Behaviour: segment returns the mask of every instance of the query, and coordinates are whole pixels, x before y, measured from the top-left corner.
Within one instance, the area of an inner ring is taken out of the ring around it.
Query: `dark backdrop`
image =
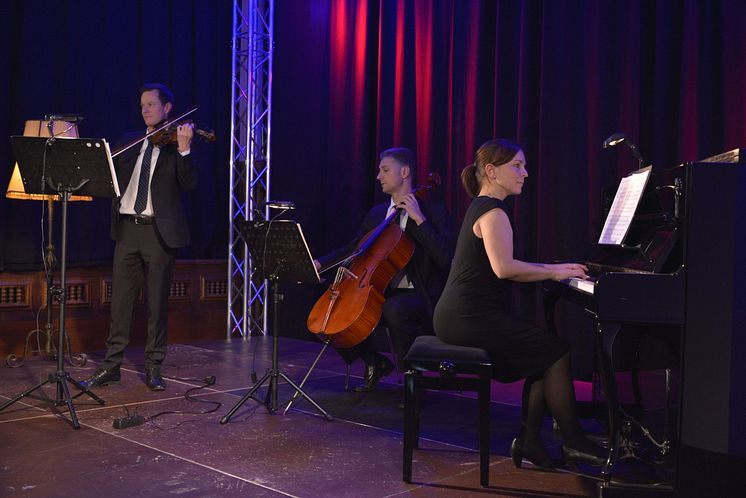
[[[299,201],[298,216],[308,223],[313,249],[323,252],[337,246],[351,233],[371,203],[382,198],[375,181],[376,153],[386,147],[404,145],[415,149],[420,160],[419,174],[437,170],[446,181],[439,195],[447,203],[458,222],[468,202],[457,177],[480,143],[495,136],[512,138],[526,147],[529,175],[524,194],[514,202],[525,258],[549,259],[574,255],[597,235],[601,187],[616,185],[620,177],[638,165],[626,146],[603,150],[600,143],[613,132],[623,131],[657,170],[745,145],[746,135],[744,97],[746,93],[746,37],[740,28],[746,17],[746,2],[659,1],[655,2],[549,1],[545,2],[445,1],[289,1],[277,2],[273,126],[273,196]]]
[[[520,257],[530,260],[550,260],[577,257],[598,232],[601,187],[616,185],[620,176],[637,166],[634,158],[624,146],[602,151],[601,142],[611,133],[622,130],[657,170],[745,145],[746,139],[746,34],[746,1],[703,2],[695,0],[602,2],[598,1],[324,0],[284,0],[275,2],[271,197],[293,200],[314,254],[325,253],[348,239],[371,204],[383,198],[375,181],[377,152],[390,146],[409,146],[418,152],[420,176],[431,170],[441,174],[445,184],[434,196],[447,203],[457,227],[468,202],[457,178],[479,144],[495,136],[512,138],[525,146],[530,177],[522,195],[513,204]],[[24,121],[57,111],[83,114],[82,135],[114,139],[125,130],[141,127],[136,90],[143,81],[162,81],[174,89],[179,110],[198,103],[197,125],[217,131],[218,143],[194,147],[200,163],[201,185],[188,199],[194,244],[181,253],[182,258],[226,257],[229,158],[231,1],[41,1],[4,1],[0,18],[4,75],[0,80],[0,135],[20,134]],[[40,267],[40,203],[7,200],[0,197],[0,270]],[[113,249],[108,237],[108,199],[71,206],[71,263],[108,263]],[[0,178],[5,186],[12,164],[8,140],[0,141]],[[520,303],[531,313],[537,301],[536,286],[524,286]],[[303,308],[317,289],[295,290]],[[295,317],[302,330],[303,312]]]
[[[602,187],[615,187],[622,175],[637,167],[636,159],[624,145],[605,150],[600,145],[612,132],[623,131],[657,170],[746,145],[746,36],[742,27],[746,18],[746,1],[707,2],[674,0],[609,2],[595,1],[288,1],[276,3],[273,132],[272,197],[294,200],[313,252],[325,253],[348,239],[371,204],[384,199],[375,181],[377,152],[390,146],[409,146],[418,152],[420,177],[429,170],[439,171],[445,183],[436,196],[447,203],[457,227],[468,203],[458,176],[480,143],[498,135],[519,141],[526,149],[529,177],[523,194],[513,202],[520,258],[543,261],[579,257],[599,233]],[[539,317],[537,285],[518,286],[517,310]],[[303,316],[296,318],[302,330]]]
[[[8,136],[22,133],[25,119],[42,119],[46,113],[77,113],[85,118],[78,128],[82,137],[103,137],[113,143],[125,131],[145,128],[139,112],[138,88],[145,82],[163,82],[175,92],[175,113],[196,105],[201,107],[193,116],[198,127],[215,130],[219,140],[213,144],[197,144],[193,147],[200,174],[200,189],[186,197],[193,238],[192,246],[181,251],[182,257],[193,258],[225,257],[227,249],[227,200],[230,112],[232,3],[224,1],[213,2],[190,0],[142,2],[125,1],[76,0],[72,1],[4,1],[0,9],[2,77],[0,81],[0,136],[7,137],[0,141],[0,177],[3,194],[0,199],[0,270],[17,270],[41,267],[41,202],[5,199],[4,192],[14,164]],[[69,260],[72,265],[109,264],[114,247],[109,237],[110,199],[98,199],[90,203],[71,203],[69,217]]]

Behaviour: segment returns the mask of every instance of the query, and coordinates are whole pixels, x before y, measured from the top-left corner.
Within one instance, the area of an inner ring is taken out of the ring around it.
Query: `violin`
[[[182,125],[189,124],[195,126],[193,130],[194,134],[205,141],[212,142],[216,140],[214,130],[206,131],[197,128],[193,121],[190,119],[170,123],[167,127],[149,136],[148,139],[154,146],[162,146],[173,143],[177,143],[177,127]]]
[[[192,120],[183,120],[187,116],[195,112],[199,107],[195,106],[169,122],[165,122],[152,131],[148,133],[143,137],[137,139],[111,152],[111,157],[113,158],[139,144],[144,140],[148,140],[162,132],[166,132],[159,139],[159,144],[152,140],[150,141],[155,145],[163,145],[177,142],[177,137],[176,128],[181,124],[188,122],[193,124]],[[208,141],[215,141],[215,135],[213,131],[207,132],[195,128],[194,133]]]
[[[403,208],[397,207],[384,221],[365,235],[361,240],[352,255],[344,259],[338,270],[334,281],[313,307],[307,319],[307,327],[310,332],[324,336],[336,347],[345,348],[357,345],[370,335],[381,317],[385,291],[394,276],[403,270],[414,252],[414,241],[402,231],[394,221]],[[430,173],[425,183],[418,186],[414,191],[416,197],[422,197],[425,191],[440,185],[440,177],[435,173]],[[337,262],[319,271],[322,272],[338,264]]]

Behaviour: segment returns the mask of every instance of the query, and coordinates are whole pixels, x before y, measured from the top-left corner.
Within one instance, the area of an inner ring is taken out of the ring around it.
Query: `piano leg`
[[[595,340],[597,357],[603,387],[605,392],[608,415],[609,430],[608,453],[606,462],[602,469],[603,482],[609,485],[613,468],[618,458],[620,429],[621,425],[618,394],[612,355],[614,341],[621,328],[620,323],[598,322]]]

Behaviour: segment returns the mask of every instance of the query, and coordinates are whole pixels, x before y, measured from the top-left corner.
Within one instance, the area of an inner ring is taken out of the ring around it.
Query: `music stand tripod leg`
[[[0,413],[6,408],[20,400],[25,397],[31,394],[31,393],[47,384],[54,381],[51,375],[49,378],[31,387],[25,391],[19,394],[12,398],[1,406],[0,407]]]
[[[272,292],[273,313],[272,336],[273,341],[272,360],[272,367],[265,374],[220,421],[221,424],[226,424],[238,409],[244,403],[269,379],[270,383],[269,388],[264,403],[272,414],[277,412],[278,377],[282,377],[298,393],[308,400],[327,420],[333,420],[331,416],[317,403],[311,398],[279,369],[279,338],[278,334],[279,324],[279,304],[283,297],[279,292],[279,288],[277,272],[271,275],[270,280]]]
[[[268,370],[265,374],[231,409],[227,414],[220,419],[220,424],[226,424],[239,408],[254,395],[263,384],[269,379],[272,374],[272,370]]]
[[[62,404],[62,400],[63,398],[68,407],[68,409],[71,419],[72,424],[75,429],[79,429],[80,425],[72,400],[67,384],[64,380],[69,380],[69,377],[64,379],[59,379],[57,384],[58,390],[58,400],[56,404]]]
[[[276,410],[277,376],[277,366],[278,346],[277,341],[273,341],[272,368],[267,370],[263,377],[257,382],[254,385],[231,409],[227,414],[220,419],[220,424],[226,424],[239,408],[254,395],[268,379],[270,381],[269,388],[264,402],[255,400],[265,405],[273,414]]]
[[[34,386],[15,397],[0,407],[1,411],[45,385],[52,382],[56,383],[56,395],[55,406],[67,405],[69,410],[72,425],[74,429],[79,429],[80,425],[66,381],[71,382],[102,406],[105,402],[88,389],[84,389],[78,382],[72,379],[64,369],[64,341],[65,337],[66,279],[67,225],[67,216],[68,200],[71,193],[82,188],[85,182],[77,187],[57,188],[62,198],[62,234],[61,275],[61,290],[59,316],[59,328],[57,354],[57,371],[49,375],[48,379]]]
[[[312,372],[315,368],[320,359],[330,344],[330,339],[325,339],[323,348],[320,351],[312,364],[309,368],[301,382],[298,387],[302,389]],[[295,401],[301,394],[299,390],[297,390],[292,397],[288,402],[282,414],[286,414],[287,412]]]
[[[319,411],[327,420],[332,421],[333,419],[321,406],[308,395],[298,386],[282,372],[279,372],[279,374],[295,391],[301,395]]]
[[[84,394],[90,397],[101,405],[105,405],[105,401],[88,388],[68,375],[66,379],[81,391],[71,398],[74,399]]]
[[[279,279],[278,275],[279,271],[275,271],[270,278],[272,292],[273,314],[273,356],[272,360],[273,382],[271,385],[272,403],[271,408],[273,412],[277,410],[277,375],[281,376],[297,393],[299,393],[307,400],[329,421],[334,420],[326,411],[291,380],[279,368],[278,354],[279,348],[279,305],[284,296],[279,292]]]

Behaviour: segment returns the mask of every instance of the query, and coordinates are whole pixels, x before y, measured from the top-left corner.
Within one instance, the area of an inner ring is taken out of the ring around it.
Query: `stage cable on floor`
[[[197,399],[191,396],[193,392],[212,386],[216,383],[216,376],[208,376],[201,380],[203,385],[190,388],[184,394],[184,399],[191,402],[209,404],[214,406],[208,410],[196,411],[172,410],[159,412],[152,415],[145,416],[137,414],[130,414],[127,406],[123,405],[127,412],[127,416],[113,420],[113,427],[116,429],[123,429],[138,426],[148,422],[155,428],[162,430],[175,428],[190,421],[183,421],[172,427],[166,428],[157,425],[153,420],[158,417],[170,414],[182,414],[201,415],[213,413],[221,408],[223,403],[216,401]],[[182,379],[170,377],[165,377],[171,379],[185,381],[192,381],[195,379]]]

